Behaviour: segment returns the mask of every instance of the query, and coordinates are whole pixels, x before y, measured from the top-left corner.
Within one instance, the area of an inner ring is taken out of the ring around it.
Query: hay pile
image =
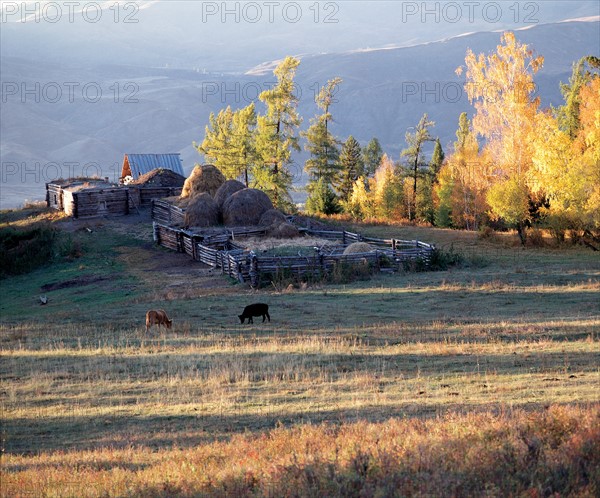
[[[207,193],[201,193],[190,199],[185,210],[185,225],[189,227],[191,226],[200,227],[208,227],[218,224],[219,218],[219,208],[211,196]]]
[[[363,242],[356,242],[351,244],[345,248],[343,254],[346,255],[351,254],[366,253],[376,250],[372,246],[367,243]]]
[[[264,213],[261,217],[259,221],[259,226],[276,226],[286,222],[286,218],[284,214],[278,210],[274,209],[270,209]]]
[[[289,223],[286,222],[275,225],[273,229],[269,231],[269,236],[279,239],[292,239],[300,236],[301,235],[297,227]]]
[[[246,188],[244,184],[236,180],[227,180],[219,187],[214,196],[214,200],[221,210],[225,202],[231,195],[238,191]]]
[[[204,192],[209,193],[211,197],[215,195],[220,186],[225,182],[225,177],[215,166],[209,165],[196,165],[190,175],[185,181],[181,194],[181,198],[192,197]]]
[[[186,178],[173,171],[168,169],[157,168],[146,173],[138,177],[138,179],[131,182],[129,184],[152,187],[181,187],[184,185]]]
[[[230,226],[238,226],[257,225],[265,212],[274,208],[268,196],[262,191],[255,189],[246,188],[233,193],[225,202],[222,209],[222,216],[224,224]]]

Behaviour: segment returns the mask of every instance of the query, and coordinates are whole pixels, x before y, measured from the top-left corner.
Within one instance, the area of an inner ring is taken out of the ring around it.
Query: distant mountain
[[[117,177],[123,156],[127,152],[181,152],[187,172],[200,158],[191,143],[202,140],[209,113],[226,106],[243,107],[273,83],[272,69],[275,63],[266,63],[238,74],[211,73],[206,71],[109,64],[37,61],[22,57],[2,56],[2,103],[0,111],[1,208],[23,203],[24,198],[43,197],[44,183],[58,176],[86,173]],[[406,47],[303,56],[297,76],[298,91],[301,95],[300,111],[306,128],[317,110],[313,100],[314,93],[329,79],[339,75],[343,80],[337,102],[331,109],[336,121],[331,129],[343,140],[351,133],[364,144],[375,135],[379,138],[386,152],[397,160],[404,145],[404,134],[426,111],[436,123],[433,133],[440,137],[447,152],[452,143],[460,112],[473,112],[462,91],[463,78],[456,76],[455,69],[463,63],[467,47],[476,53],[493,51],[500,41],[500,32],[486,32],[454,37],[441,41]],[[600,39],[600,20],[596,19],[540,25],[515,32],[519,40],[530,45],[545,58],[545,64],[536,79],[543,106],[561,104],[559,83],[568,81],[574,62],[584,55],[598,54],[598,45],[591,41]],[[302,174],[303,155],[297,155],[294,170],[298,184],[304,181]]]

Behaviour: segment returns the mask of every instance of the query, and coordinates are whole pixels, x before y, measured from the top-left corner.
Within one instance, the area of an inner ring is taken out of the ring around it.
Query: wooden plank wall
[[[398,271],[404,269],[406,262],[420,262],[427,267],[435,247],[419,241],[389,240],[369,238],[349,232],[303,230],[308,234],[331,240],[346,240],[346,245],[337,245],[316,249],[314,255],[304,256],[259,256],[245,248],[234,240],[267,232],[263,229],[253,229],[236,228],[224,231],[220,234],[208,233],[209,234],[195,233],[153,221],[155,241],[159,244],[179,252],[184,252],[196,260],[220,269],[222,273],[256,287],[269,282],[278,275],[283,274],[300,278],[308,276],[317,278],[331,273],[337,264],[368,264],[381,271]],[[344,255],[343,251],[350,241],[366,241],[377,247],[374,251]]]

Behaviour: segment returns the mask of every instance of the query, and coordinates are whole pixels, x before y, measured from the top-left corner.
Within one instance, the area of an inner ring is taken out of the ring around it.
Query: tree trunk
[[[525,246],[526,242],[526,229],[525,225],[521,222],[520,222],[518,223],[517,224],[517,231],[522,246]]]

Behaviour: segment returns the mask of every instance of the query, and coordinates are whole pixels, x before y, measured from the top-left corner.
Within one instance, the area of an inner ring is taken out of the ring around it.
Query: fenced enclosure
[[[302,279],[320,279],[329,275],[341,266],[363,265],[380,271],[389,272],[402,271],[409,267],[426,269],[429,265],[435,246],[416,240],[381,239],[366,237],[349,231],[317,230],[299,227],[301,234],[332,242],[318,247],[313,247],[310,254],[291,256],[276,256],[259,254],[239,243],[240,239],[267,235],[268,229],[260,227],[252,228],[227,228],[218,233],[213,230],[201,231],[192,231],[171,226],[154,219],[153,226],[154,239],[157,244],[175,251],[187,254],[194,259],[215,268],[220,268],[222,273],[256,288],[282,277]],[[375,248],[367,252],[344,254],[345,247],[355,242],[365,242]],[[154,208],[160,203],[154,202],[153,212],[158,214],[158,219],[163,219],[164,213]]]

